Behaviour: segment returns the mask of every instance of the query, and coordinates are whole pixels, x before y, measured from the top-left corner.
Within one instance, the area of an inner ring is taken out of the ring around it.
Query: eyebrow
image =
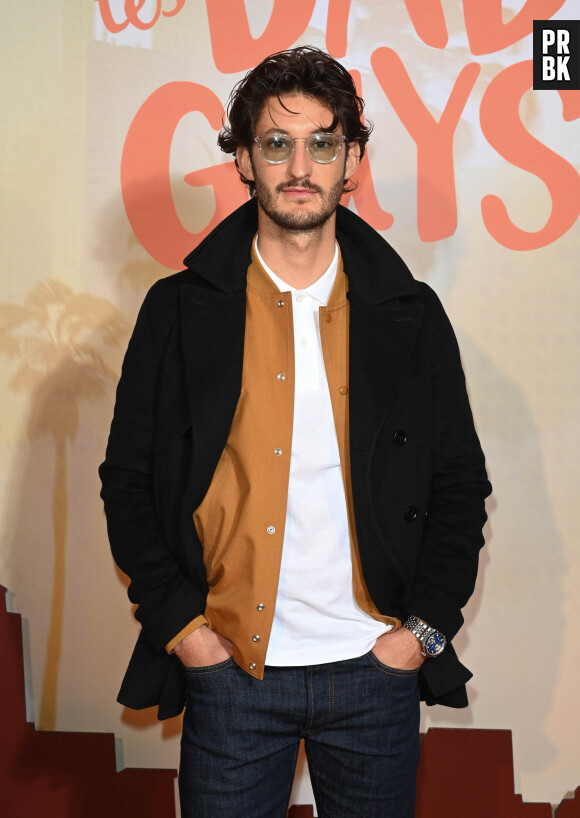
[[[276,127],[272,127],[267,129],[263,132],[264,135],[269,134],[275,134],[286,135],[293,138],[289,131],[283,128]],[[335,133],[327,128],[321,127],[317,127],[310,131],[309,135],[312,135],[324,133]]]

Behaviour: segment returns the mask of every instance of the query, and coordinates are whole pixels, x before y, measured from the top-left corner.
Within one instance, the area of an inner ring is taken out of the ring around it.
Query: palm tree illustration
[[[52,525],[54,541],[53,583],[44,674],[38,723],[39,729],[54,730],[56,722],[58,674],[61,655],[66,571],[66,545],[68,524],[67,445],[75,440],[80,425],[80,404],[97,401],[106,395],[109,387],[117,381],[117,374],[105,361],[101,350],[118,346],[127,334],[128,323],[108,300],[83,292],[75,292],[65,283],[54,278],[36,283],[22,305],[0,302],[0,352],[18,364],[9,384],[13,391],[30,393],[27,433],[30,442],[45,435],[51,437],[55,444],[54,477],[52,492]]]

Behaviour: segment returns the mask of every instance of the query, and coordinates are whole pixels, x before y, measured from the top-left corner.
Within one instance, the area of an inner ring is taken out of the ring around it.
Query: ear
[[[348,144],[348,151],[345,164],[345,171],[344,176],[346,180],[349,180],[357,170],[360,163],[360,146],[358,142],[352,142]]]
[[[243,176],[250,181],[254,181],[254,175],[248,147],[243,146],[239,146],[236,150],[236,163]]]

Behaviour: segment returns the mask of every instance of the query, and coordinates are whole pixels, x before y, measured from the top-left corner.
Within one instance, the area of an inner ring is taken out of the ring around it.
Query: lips
[[[297,198],[309,198],[318,194],[315,190],[304,188],[285,188],[282,192],[286,195]]]

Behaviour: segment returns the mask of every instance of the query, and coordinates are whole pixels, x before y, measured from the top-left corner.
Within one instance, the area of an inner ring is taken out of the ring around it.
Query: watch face
[[[444,650],[446,643],[444,635],[436,631],[429,636],[426,641],[424,646],[427,654],[432,657],[436,656]]]

